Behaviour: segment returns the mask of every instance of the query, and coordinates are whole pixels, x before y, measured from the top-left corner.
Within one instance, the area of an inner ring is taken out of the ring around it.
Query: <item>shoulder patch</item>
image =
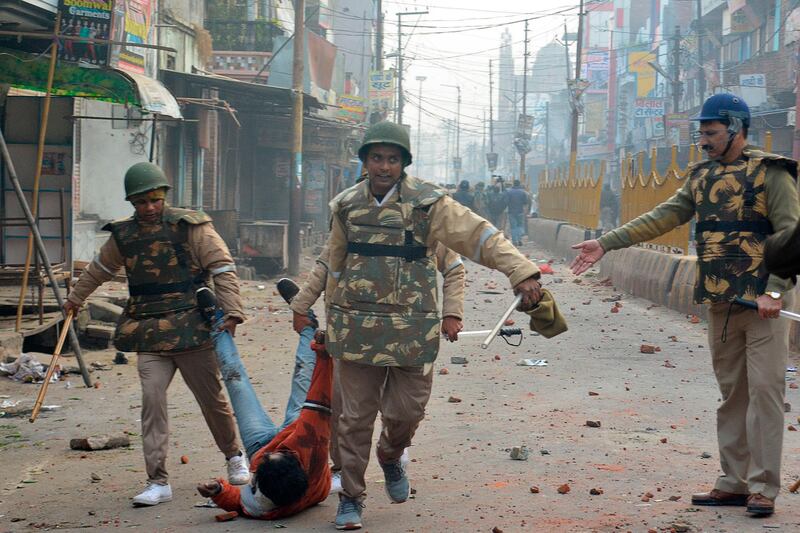
[[[404,178],[402,182],[402,193],[403,200],[409,203],[414,207],[422,207],[431,205],[446,195],[447,191],[435,184],[409,175]]]
[[[104,231],[113,231],[114,227],[127,222],[133,221],[133,217],[132,216],[123,218],[111,221],[100,228]]]
[[[164,211],[163,219],[170,223],[177,223],[182,221],[194,225],[198,225],[212,222],[211,217],[203,211],[199,211],[179,208],[167,207]]]

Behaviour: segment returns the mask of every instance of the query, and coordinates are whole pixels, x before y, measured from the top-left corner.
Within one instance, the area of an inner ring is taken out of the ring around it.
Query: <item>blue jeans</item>
[[[511,232],[512,240],[514,244],[520,243],[524,233],[525,213],[509,213],[508,215]]]
[[[316,354],[310,347],[316,327],[308,326],[301,331],[295,355],[295,365],[290,394],[286,408],[284,421],[281,430],[297,419],[307,396],[316,362]],[[309,310],[308,316],[313,321],[317,321],[313,311]]]
[[[278,433],[278,429],[264,409],[257,397],[232,337],[227,331],[216,330],[222,323],[222,313],[218,312],[216,321],[213,327],[212,337],[214,341],[218,364],[238,425],[242,443],[245,448],[248,458],[270,442]]]

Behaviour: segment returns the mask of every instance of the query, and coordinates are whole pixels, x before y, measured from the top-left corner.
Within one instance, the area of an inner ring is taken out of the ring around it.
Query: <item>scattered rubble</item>
[[[598,421],[588,420],[585,422],[585,426],[595,428],[600,428],[601,426],[601,421]]]
[[[557,492],[562,495],[565,494],[569,493],[571,489],[569,485],[565,483],[558,487]]]
[[[512,460],[516,460],[523,461],[528,460],[529,456],[529,451],[527,447],[523,445],[523,446],[513,446],[510,452],[510,456]]]
[[[74,438],[70,440],[70,449],[77,450],[92,451],[124,447],[128,447],[131,445],[129,436],[125,434],[120,434],[111,436],[107,435],[99,436],[94,436],[83,438]]]
[[[467,364],[468,362],[467,358],[462,356],[452,356],[450,360],[451,364]]]

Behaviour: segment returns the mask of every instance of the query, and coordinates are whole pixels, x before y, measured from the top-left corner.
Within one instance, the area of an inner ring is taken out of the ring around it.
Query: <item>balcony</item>
[[[213,50],[238,51],[272,52],[274,37],[284,34],[282,30],[270,21],[264,20],[249,21],[237,20],[214,20],[207,19],[204,25],[213,37]]]

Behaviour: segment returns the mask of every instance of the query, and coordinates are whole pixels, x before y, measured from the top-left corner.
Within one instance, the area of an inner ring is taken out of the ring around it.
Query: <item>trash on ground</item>
[[[587,427],[600,428],[601,426],[601,421],[588,420],[584,423]]]
[[[462,356],[452,356],[450,360],[452,364],[467,364],[468,362],[467,358]]]
[[[40,382],[44,379],[46,372],[43,365],[35,358],[33,354],[23,353],[19,358],[10,363],[0,363],[0,375],[8,376],[11,380],[27,383],[31,383]],[[60,373],[56,370],[51,378],[51,382],[57,381]]]
[[[548,366],[548,361],[545,359],[521,359],[516,363],[518,367],[519,366]]]
[[[199,503],[194,504],[193,508],[216,508],[218,507],[214,502],[212,499],[208,499],[207,501]]]

